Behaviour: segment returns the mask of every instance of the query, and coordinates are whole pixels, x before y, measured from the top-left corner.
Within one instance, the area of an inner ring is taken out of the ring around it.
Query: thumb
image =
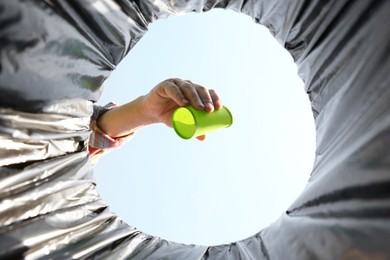
[[[206,135],[203,135],[196,137],[199,141],[203,141],[206,140]]]

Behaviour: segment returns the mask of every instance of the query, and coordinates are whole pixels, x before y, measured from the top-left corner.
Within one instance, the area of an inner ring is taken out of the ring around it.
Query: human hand
[[[194,83],[188,80],[184,80],[176,78],[166,80],[160,83],[150,91],[147,95],[143,96],[142,108],[143,114],[147,116],[152,123],[164,123],[170,127],[172,127],[171,117],[174,111],[181,106],[191,105],[197,109],[206,111],[207,112],[211,112],[215,109],[219,109],[222,107],[222,103],[217,93],[213,90]],[[202,134],[202,136],[197,137],[198,140],[205,140],[206,136]]]
[[[155,123],[164,123],[172,128],[171,118],[174,111],[181,106],[191,105],[197,109],[211,112],[215,109],[221,109],[222,103],[217,94],[214,90],[210,90],[204,87],[187,80],[175,79],[169,79],[160,83],[147,94],[139,97],[123,105],[114,108],[100,116],[97,121],[98,127],[106,134],[114,138],[120,137],[128,135],[145,126]],[[205,140],[205,135],[196,138],[200,140]]]

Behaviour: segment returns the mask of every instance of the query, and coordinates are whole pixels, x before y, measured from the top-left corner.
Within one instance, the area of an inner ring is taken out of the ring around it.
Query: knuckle
[[[183,88],[187,90],[189,90],[193,87],[192,86],[191,84],[187,82],[183,82],[182,85]]]
[[[176,84],[175,85],[179,83],[180,83],[181,79],[177,78],[170,78],[164,81],[168,82],[172,84]]]
[[[203,86],[199,86],[198,88],[203,91],[207,91],[207,88]]]

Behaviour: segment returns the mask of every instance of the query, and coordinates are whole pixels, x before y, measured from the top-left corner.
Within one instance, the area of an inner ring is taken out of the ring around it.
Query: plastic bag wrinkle
[[[390,236],[390,188],[389,151],[390,107],[390,73],[390,33],[387,23],[390,12],[390,2],[385,0],[371,1],[286,1],[241,1],[237,0],[187,1],[150,0],[140,1],[115,0],[67,1],[54,0],[38,1],[4,0],[0,4],[0,167],[0,258],[16,257],[30,259],[44,258],[152,259],[307,259],[390,258],[387,242]],[[146,32],[149,24],[158,20],[191,12],[205,12],[216,8],[222,8],[247,14],[256,22],[267,27],[277,40],[293,57],[310,99],[316,126],[317,143],[315,164],[308,183],[303,192],[275,222],[249,238],[226,245],[210,246],[180,244],[146,234],[123,222],[102,201],[96,190],[92,167],[87,150],[92,103],[99,99],[104,81],[131,49]]]

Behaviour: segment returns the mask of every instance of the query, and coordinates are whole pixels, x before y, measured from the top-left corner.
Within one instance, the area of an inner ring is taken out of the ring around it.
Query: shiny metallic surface
[[[123,0],[41,1],[3,0],[0,4],[0,258],[53,259],[85,258],[108,259],[390,259],[390,217],[390,51],[390,33],[388,22],[390,15],[390,2],[385,0],[292,1],[286,0],[265,1],[179,0],[175,1],[159,0],[127,1]],[[93,102],[99,99],[104,81],[147,30],[148,24],[156,20],[190,12],[203,12],[214,8],[230,9],[250,15],[254,21],[267,27],[282,46],[290,52],[296,63],[310,100],[316,124],[317,143],[315,164],[309,182],[300,196],[279,219],[253,236],[228,245],[212,246],[183,245],[147,235],[123,222],[101,200],[95,186],[92,166],[88,154],[89,121]]]

